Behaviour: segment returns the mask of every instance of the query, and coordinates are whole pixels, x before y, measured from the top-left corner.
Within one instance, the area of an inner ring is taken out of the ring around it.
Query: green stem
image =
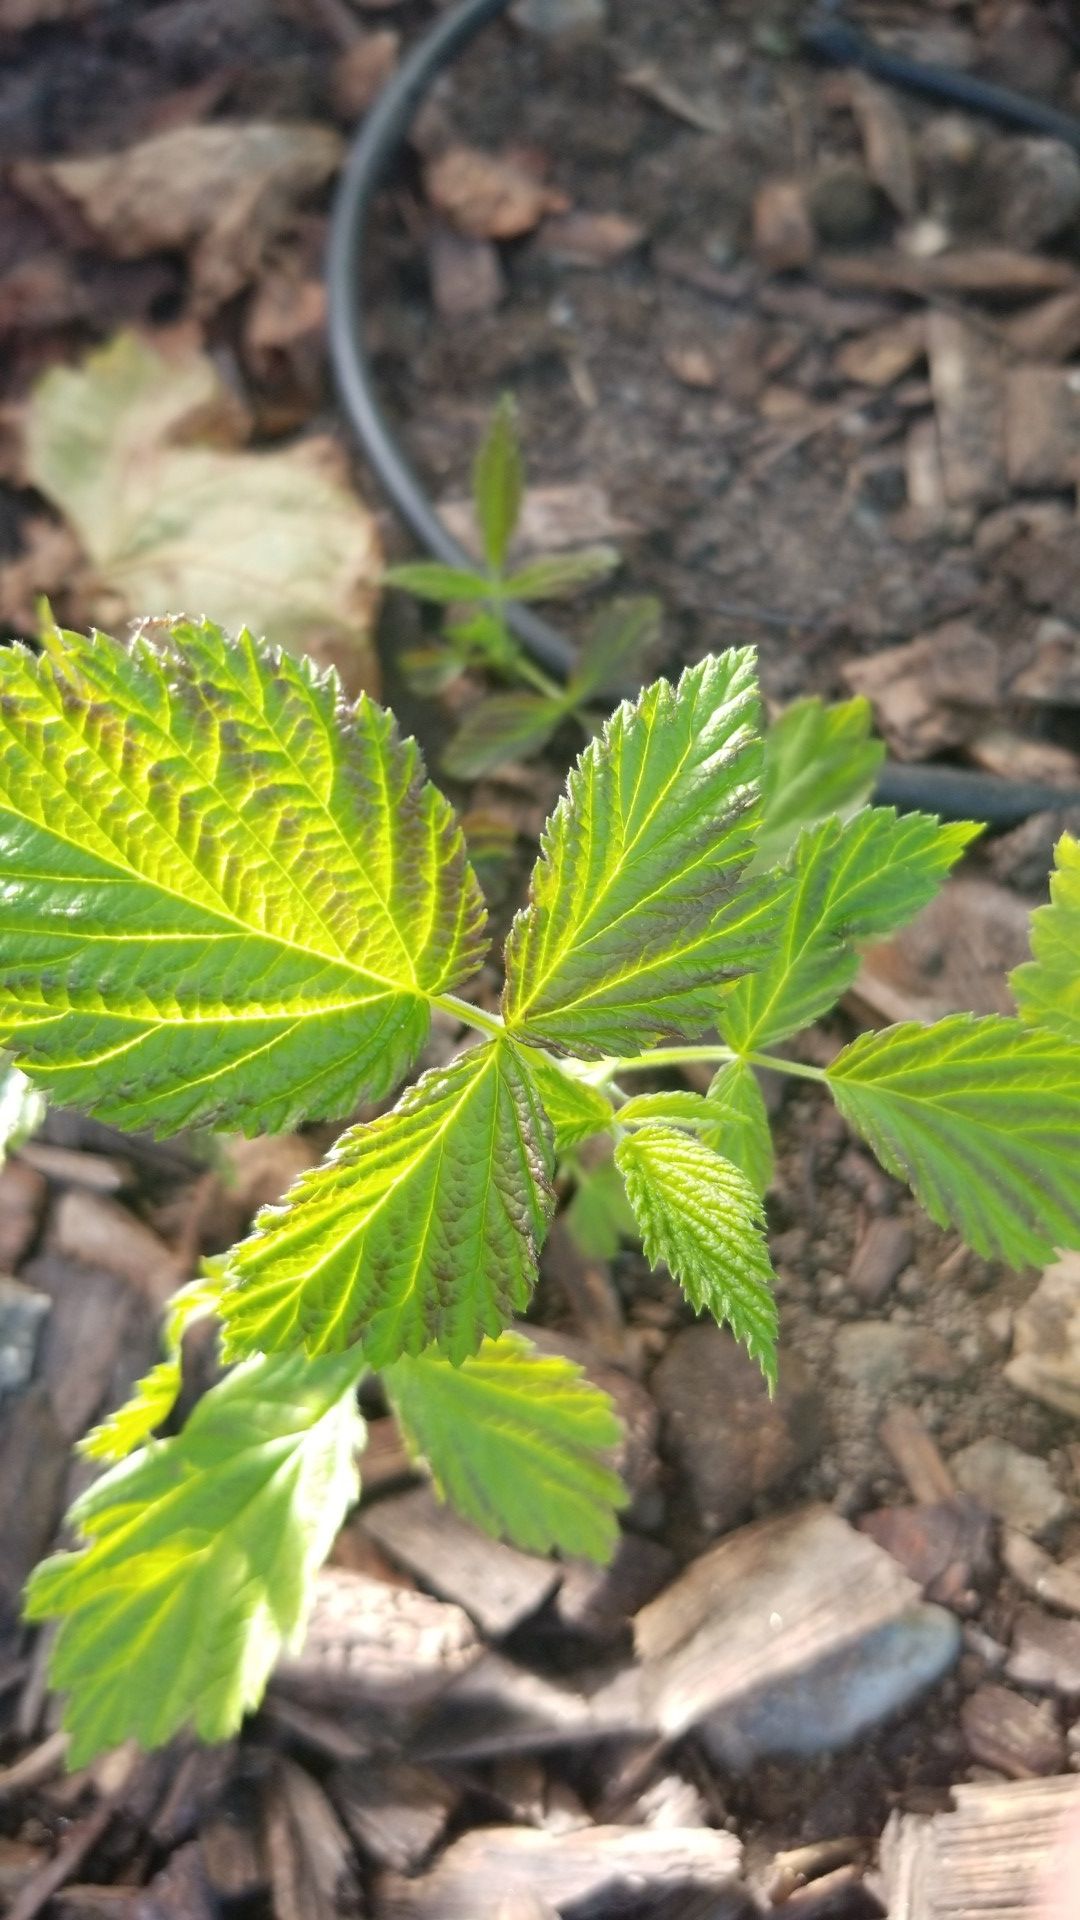
[[[504,1033],[504,1023],[498,1015],[489,1014],[471,1003],[452,994],[430,995],[431,1004],[478,1031],[497,1037]]]
[[[605,1079],[622,1072],[644,1071],[700,1062],[722,1065],[740,1061],[797,1077],[818,1081],[826,1080],[825,1071],[811,1065],[768,1054],[751,1053],[741,1054],[726,1045],[706,1045],[660,1048],[646,1054],[607,1061]]]

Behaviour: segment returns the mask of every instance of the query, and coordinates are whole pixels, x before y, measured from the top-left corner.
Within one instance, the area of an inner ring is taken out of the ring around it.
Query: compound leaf
[[[776,1378],[777,1311],[772,1290],[773,1274],[764,1237],[763,1201],[745,1175],[697,1137],[664,1125],[646,1125],[620,1141],[615,1154],[639,1228],[646,1256],[654,1266],[663,1261],[697,1311],[708,1310],[718,1322],[726,1322],[758,1363],[771,1386]]]
[[[249,1361],[203,1396],[179,1436],[150,1445],[104,1475],[77,1501],[68,1517],[85,1544],[46,1560],[32,1576],[27,1592],[27,1617],[61,1621],[50,1672],[54,1686],[70,1693],[64,1719],[71,1736],[69,1763],[76,1766],[131,1737],[144,1747],[162,1744],[188,1724],[208,1742],[228,1737],[260,1698],[272,1667],[283,1647],[295,1647],[305,1624],[315,1576],[356,1493],[354,1456],[363,1432],[355,1404],[356,1356],[311,1361],[297,1356]]]
[[[568,598],[609,575],[621,563],[618,551],[612,547],[601,544],[561,554],[545,556],[527,563],[497,586],[498,597],[526,601]]]
[[[408,562],[386,569],[383,575],[384,584],[401,589],[422,600],[443,605],[489,600],[498,592],[497,584],[484,574],[438,562]]]
[[[494,573],[502,571],[521,510],[524,487],[523,463],[516,427],[516,410],[511,396],[503,395],[476,457],[473,474],[473,493],[486,561]]]
[[[743,971],[763,956],[772,910],[767,889],[737,887],[752,852],[760,747],[754,731],[758,711],[753,656],[747,650],[706,659],[684,672],[676,688],[661,679],[617,710],[571,771],[566,793],[546,825],[528,907],[515,918],[507,946],[504,1006],[508,1025],[524,1038],[591,1057],[699,1032],[716,1019],[715,983]]]
[[[428,1072],[388,1114],[344,1133],[325,1163],[299,1178],[280,1205],[262,1209],[250,1234],[220,1264],[228,1286],[220,1302],[228,1356],[302,1346],[312,1355],[362,1340],[367,1364],[376,1367],[435,1342],[457,1364],[527,1304],[535,1281],[537,1256],[552,1206],[550,1133],[535,1089],[514,1048],[498,1040],[468,1052],[446,1069]]]
[[[893,808],[865,808],[844,824],[834,816],[802,834],[792,856],[790,876],[776,882],[783,891],[783,914],[767,964],[758,972],[735,983],[722,1000],[721,1024],[726,1040],[741,1052],[767,1047],[801,1030],[835,1005],[857,976],[858,956],[854,942],[886,934],[907,922],[934,897],[952,865],[980,829],[972,823],[943,824],[917,812],[899,817]]]
[[[853,1129],[865,1138],[888,1171],[910,1183],[924,1208],[938,1224],[954,1226],[971,1247],[986,1258],[1000,1257],[1017,1267],[1046,1260],[1057,1248],[1080,1246],[1080,1047],[1009,1017],[957,1014],[926,1026],[911,1022],[861,1036],[836,1058],[826,1075],[838,1107]]]
[[[537,694],[513,691],[485,696],[467,713],[442,758],[442,765],[448,773],[463,779],[476,778],[509,760],[530,757],[545,745],[566,715],[565,702]]]
[[[616,1116],[611,1102],[599,1089],[566,1072],[544,1055],[529,1049],[523,1050],[545,1111],[552,1126],[556,1151],[563,1153],[609,1127]]]
[[[784,861],[803,828],[834,813],[851,814],[869,798],[886,752],[883,744],[872,737],[872,708],[863,696],[829,706],[815,696],[792,703],[767,730],[762,784],[763,824],[759,840],[758,865],[767,866]]]
[[[427,1460],[439,1495],[481,1528],[536,1554],[555,1550],[603,1562],[609,1559],[617,1538],[616,1510],[626,1502],[621,1480],[602,1456],[618,1444],[623,1434],[609,1397],[587,1381],[580,1367],[563,1357],[542,1355],[518,1334],[506,1333],[497,1340],[486,1340],[477,1354],[455,1368],[436,1350],[399,1361],[383,1373],[383,1380],[410,1449]]]
[[[366,697],[348,705],[335,678],[243,636],[234,643],[209,622],[155,622],[156,646],[140,634],[128,652],[106,638],[50,633],[41,658],[16,645],[0,652],[0,841],[5,873],[0,919],[0,1035],[48,1093],[119,1124],[167,1133],[193,1123],[231,1124],[255,1132],[348,1112],[362,1094],[381,1097],[405,1071],[428,1032],[428,997],[467,978],[483,958],[483,904],[456,821],[443,797],[425,780],[415,742],[399,740],[391,717]]]
[[[1065,833],[1056,847],[1056,869],[1051,879],[1051,904],[1036,909],[1031,919],[1031,943],[1033,959],[1013,971],[1010,981],[1021,1017],[1080,1045],[1080,841]]]
[[[712,1121],[700,1131],[704,1141],[743,1172],[757,1191],[763,1196],[772,1182],[775,1163],[771,1126],[761,1089],[754,1068],[746,1061],[734,1061],[721,1067],[712,1082],[705,1102]]]

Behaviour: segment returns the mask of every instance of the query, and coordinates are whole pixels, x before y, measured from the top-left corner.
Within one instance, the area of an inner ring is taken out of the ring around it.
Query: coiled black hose
[[[327,260],[329,349],[339,397],[362,448],[381,485],[422,547],[450,566],[473,568],[475,560],[448,532],[390,428],[379,401],[365,339],[365,246],[372,198],[399,152],[412,119],[434,83],[486,24],[507,11],[511,0],[461,0],[416,44],[366,114],[355,137],[335,199]],[[1015,783],[959,769],[889,764],[883,771],[876,798],[902,808],[924,808],[946,819],[975,818],[996,826],[1014,825],[1032,813],[1080,804],[1080,792],[1037,783]],[[565,678],[576,658],[569,639],[525,606],[515,605],[507,609],[509,624],[529,653],[550,672]],[[807,47],[822,57],[868,65],[869,42],[833,21]],[[965,85],[964,94],[935,86],[937,94],[974,106],[967,76],[919,68]],[[917,63],[893,61],[890,70],[878,63],[875,72],[909,86]],[[983,108],[1001,116],[1002,89],[984,90]]]

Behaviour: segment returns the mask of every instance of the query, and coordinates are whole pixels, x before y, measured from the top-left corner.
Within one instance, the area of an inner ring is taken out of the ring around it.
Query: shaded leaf
[[[676,688],[661,680],[618,709],[572,769],[567,792],[546,825],[532,878],[530,905],[515,918],[506,950],[505,1016],[521,1037],[593,1056],[700,1032],[716,1018],[715,982],[735,976],[763,957],[772,913],[768,888],[738,889],[753,847],[760,748],[754,730],[758,713],[752,654],[733,652],[686,670]]]
[[[346,1114],[363,1094],[379,1097],[405,1072],[428,1032],[428,999],[473,973],[484,953],[482,901],[449,806],[426,780],[415,742],[399,740],[391,717],[365,697],[348,706],[334,678],[205,623],[159,623],[157,648],[140,636],[128,652],[103,637],[51,636],[42,657],[15,646],[0,652],[0,842],[6,873],[0,916],[0,1034],[44,1089],[116,1123],[166,1133],[197,1122],[238,1125],[251,1132],[285,1130],[300,1119]]]
[[[390,1113],[344,1133],[326,1162],[300,1177],[280,1204],[260,1211],[252,1233],[220,1263],[227,1283],[220,1307],[228,1356],[259,1350],[286,1350],[300,1343],[312,1355],[362,1340],[368,1364],[376,1367],[435,1342],[457,1364],[527,1305],[535,1281],[537,1256],[552,1205],[550,1134],[535,1090],[514,1048],[498,1041],[469,1051],[448,1068],[425,1074]]]
[[[576,1186],[569,1202],[560,1218],[585,1260],[609,1261],[615,1258],[624,1242],[638,1239],[637,1221],[626,1196],[625,1183],[612,1157],[586,1167],[575,1165]]]
[[[568,697],[582,704],[601,694],[620,694],[628,691],[627,681],[639,678],[641,665],[658,643],[663,611],[658,600],[645,596],[616,601],[601,611],[591,625],[581,646],[577,665],[568,686]]]
[[[761,1198],[744,1174],[699,1139],[670,1127],[657,1124],[646,1126],[623,1139],[616,1148],[616,1162],[624,1178],[647,1258],[653,1266],[664,1262],[696,1311],[707,1311],[720,1323],[726,1322],[759,1365],[771,1386],[776,1378],[777,1313],[772,1290],[773,1274],[764,1237],[764,1212]]]
[[[503,395],[475,460],[473,476],[473,493],[486,561],[492,572],[502,571],[520,513],[524,488],[524,478],[515,404],[509,395]]]
[[[304,1627],[316,1574],[357,1491],[354,1457],[363,1432],[355,1403],[356,1356],[311,1362],[299,1354],[285,1358],[251,1360],[200,1399],[180,1436],[148,1446],[105,1474],[75,1504],[68,1518],[84,1545],[46,1560],[30,1578],[27,1617],[61,1622],[49,1672],[54,1687],[70,1694],[64,1713],[74,1768],[131,1737],[144,1747],[160,1745],[189,1724],[204,1741],[225,1739],[259,1700],[279,1652],[296,1646]]]
[[[564,1071],[554,1062],[531,1049],[524,1051],[545,1111],[553,1127],[556,1152],[562,1153],[609,1127],[615,1116],[613,1105],[603,1092],[579,1078]]]
[[[926,1026],[910,1022],[861,1036],[836,1058],[826,1075],[838,1107],[854,1130],[863,1136],[888,1171],[907,1181],[937,1224],[953,1226],[985,1258],[1001,1257],[1017,1267],[1045,1261],[1056,1249],[1080,1247],[1080,1048],[1009,1017],[958,1014]]]
[[[863,696],[830,706],[814,696],[792,703],[766,731],[762,795],[764,818],[759,844],[758,866],[768,866],[784,860],[804,828],[834,813],[849,815],[868,800],[885,754],[884,744],[872,737],[873,709]]]
[[[615,1514],[627,1497],[618,1477],[602,1456],[619,1443],[623,1433],[609,1397],[590,1383],[580,1367],[560,1356],[543,1356],[519,1335],[506,1333],[455,1368],[437,1350],[399,1361],[383,1373],[384,1384],[411,1450],[425,1458],[439,1494],[479,1527],[535,1554],[555,1550],[603,1562],[609,1559],[618,1536]]]
[[[536,753],[545,745],[565,717],[566,709],[564,702],[536,694],[514,691],[483,696],[466,715],[443,756],[442,763],[446,771],[456,777],[466,779],[478,777],[509,760],[527,758]]]
[[[760,1085],[752,1066],[742,1060],[722,1065],[709,1088],[705,1105],[715,1117],[714,1123],[702,1130],[701,1136],[707,1144],[742,1171],[760,1194],[764,1195],[772,1182],[775,1160],[771,1127]]]
[[[401,589],[422,600],[445,605],[493,598],[497,586],[487,575],[449,566],[440,562],[410,562],[386,569],[382,576],[384,584]]]
[[[187,1328],[197,1319],[215,1311],[221,1288],[213,1279],[197,1279],[173,1294],[164,1323],[162,1342],[166,1357],[136,1382],[127,1400],[84,1436],[77,1449],[87,1458],[115,1463],[146,1442],[172,1413],[182,1387],[182,1341]]]
[[[935,896],[951,868],[980,828],[972,823],[943,824],[921,813],[898,816],[894,809],[864,808],[845,824],[833,817],[802,833],[792,856],[790,877],[776,881],[784,906],[769,959],[757,973],[735,983],[721,1001],[721,1025],[726,1040],[741,1052],[765,1048],[797,1032],[831,1009],[856,978],[860,961],[855,943],[892,932],[914,917]]]
[[[524,565],[502,583],[501,597],[523,601],[538,601],[566,598],[608,576],[621,563],[618,551],[610,546],[598,545],[592,547],[537,559]]]

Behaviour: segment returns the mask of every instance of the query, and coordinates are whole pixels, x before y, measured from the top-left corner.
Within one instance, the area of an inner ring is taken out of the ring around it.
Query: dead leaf
[[[538,242],[545,252],[563,264],[585,268],[605,268],[641,246],[646,237],[646,228],[639,222],[616,212],[604,213],[575,212],[545,220],[538,237]]]
[[[26,477],[66,516],[88,557],[87,612],[107,626],[135,617],[181,611],[210,617],[231,630],[244,625],[291,650],[308,650],[346,664],[348,685],[374,687],[377,674],[368,638],[382,556],[372,516],[348,489],[341,452],[329,438],[311,439],[282,450],[252,452],[219,443],[235,430],[235,405],[211,360],[190,347],[169,357],[135,334],[122,334],[75,369],[55,368],[38,383],[26,408],[24,427]]]
[[[216,309],[256,277],[269,242],[279,233],[299,202],[325,185],[339,166],[342,145],[338,134],[315,123],[250,123],[176,127],[114,154],[66,160],[18,163],[12,170],[12,182],[23,195],[62,221],[74,211],[116,258],[131,259],[159,250],[189,251],[195,306],[203,315]]]
[[[335,62],[330,81],[330,94],[334,110],[343,120],[352,121],[365,112],[382,89],[397,65],[401,42],[401,35],[395,29],[383,28],[363,35],[346,48]]]
[[[909,372],[926,356],[926,330],[924,314],[918,312],[905,315],[859,335],[843,344],[836,354],[836,366],[846,379],[875,387],[889,386]]]
[[[918,188],[912,142],[907,122],[894,96],[865,75],[855,72],[849,78],[852,109],[860,131],[868,173],[904,219],[913,219],[918,207]]]
[[[533,230],[546,214],[567,212],[570,203],[565,196],[538,178],[536,174],[515,160],[462,145],[451,146],[425,167],[425,184],[428,200],[461,232],[474,238],[509,239]]]
[[[752,216],[754,252],[767,266],[777,271],[805,268],[809,263],[815,250],[815,236],[807,205],[804,183],[796,179],[774,178],[763,181],[754,198]]]

